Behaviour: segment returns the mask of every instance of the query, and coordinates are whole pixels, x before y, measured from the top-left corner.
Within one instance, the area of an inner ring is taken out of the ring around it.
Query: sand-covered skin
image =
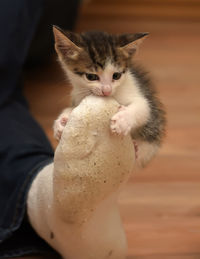
[[[88,96],[82,101],[80,105],[73,110],[69,118],[69,120],[63,132],[62,137],[55,153],[54,170],[54,190],[57,207],[60,208],[65,215],[65,220],[72,223],[80,223],[85,222],[98,204],[102,200],[110,194],[115,191],[126,181],[133,169],[134,163],[134,148],[130,136],[120,137],[111,133],[110,128],[110,118],[119,110],[119,105],[113,98],[105,98],[92,96]],[[64,201],[65,207],[62,206]]]
[[[126,237],[121,220],[117,201],[120,189],[124,184],[133,170],[135,161],[134,146],[130,136],[122,137],[112,134],[110,128],[110,120],[114,114],[118,111],[119,105],[113,98],[107,98],[87,96],[71,114],[55,153],[54,163],[49,164],[42,169],[35,178],[29,191],[27,203],[27,211],[30,223],[37,233],[41,237],[49,244],[65,259],[126,259],[127,247]]]

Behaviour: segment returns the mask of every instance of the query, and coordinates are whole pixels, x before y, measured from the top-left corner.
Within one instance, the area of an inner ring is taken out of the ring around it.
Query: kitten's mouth
[[[111,91],[106,92],[108,91],[104,91],[102,92],[103,96],[110,96],[111,95]]]
[[[93,93],[94,95],[99,96],[106,97],[107,96],[111,96],[111,92],[109,93],[105,93],[101,92],[103,93]]]
[[[112,92],[105,92],[101,91],[103,92],[98,91],[100,92],[91,91],[91,95],[92,94],[96,96],[101,96],[102,97],[111,96],[112,94]]]

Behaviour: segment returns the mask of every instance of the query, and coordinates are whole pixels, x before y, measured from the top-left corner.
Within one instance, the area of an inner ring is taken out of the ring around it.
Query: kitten
[[[53,28],[55,40],[55,48],[59,58],[61,65],[72,85],[73,89],[71,94],[73,106],[64,110],[54,124],[54,136],[59,140],[69,115],[73,108],[79,104],[84,97],[92,94],[105,98],[110,95],[121,105],[118,112],[112,117],[110,128],[113,133],[121,135],[126,135],[130,132],[134,142],[137,160],[139,166],[144,166],[154,156],[161,144],[164,135],[165,127],[165,113],[153,87],[146,73],[136,66],[134,62],[133,57],[142,41],[147,35],[147,33],[113,35],[103,32],[89,32],[78,34],[70,32],[66,32],[55,26]]]

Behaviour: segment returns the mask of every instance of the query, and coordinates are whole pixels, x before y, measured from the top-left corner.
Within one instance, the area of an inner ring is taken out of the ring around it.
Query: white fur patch
[[[126,114],[125,116],[127,121],[127,117],[128,115],[131,124],[131,128],[133,129],[137,127],[139,127],[143,125],[147,122],[150,115],[150,107],[148,101],[143,95],[140,90],[139,86],[135,78],[130,73],[126,73],[124,78],[123,83],[117,90],[116,94],[114,96],[115,99],[122,105],[126,106]]]

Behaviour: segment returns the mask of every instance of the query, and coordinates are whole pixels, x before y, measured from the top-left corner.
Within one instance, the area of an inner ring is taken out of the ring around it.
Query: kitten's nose
[[[102,92],[104,96],[109,96],[111,94],[112,90],[111,86],[109,85],[103,85],[102,88]]]

